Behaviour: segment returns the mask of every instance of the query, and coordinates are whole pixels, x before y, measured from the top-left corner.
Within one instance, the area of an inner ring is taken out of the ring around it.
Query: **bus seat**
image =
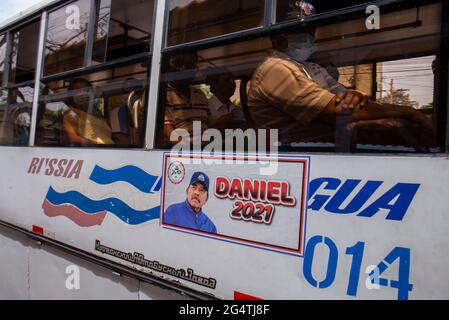
[[[241,79],[240,88],[240,97],[242,109],[249,127],[254,129],[254,122],[251,116],[250,111],[248,105],[248,96],[247,89],[252,77],[252,75],[248,75],[250,76],[245,76]]]

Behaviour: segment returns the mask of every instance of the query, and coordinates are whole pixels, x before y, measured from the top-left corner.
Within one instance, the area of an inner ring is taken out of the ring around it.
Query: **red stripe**
[[[239,301],[260,301],[265,300],[254,296],[253,296],[239,292],[235,291],[234,294],[234,300]]]
[[[44,235],[44,229],[41,227],[34,225],[32,227],[32,232],[35,233],[39,234]]]
[[[78,225],[82,227],[87,227],[98,226],[102,224],[107,214],[106,212],[102,212],[96,213],[91,215],[86,213],[71,205],[62,205],[56,206],[51,203],[47,200],[45,200],[42,206],[45,214],[49,217],[54,218],[52,217],[64,216],[68,218],[74,222]]]

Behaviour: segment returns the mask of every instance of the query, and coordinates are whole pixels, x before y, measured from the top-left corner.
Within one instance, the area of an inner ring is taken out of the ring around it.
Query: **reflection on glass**
[[[146,114],[145,93],[148,78],[146,67],[142,64],[138,64],[95,73],[83,77],[51,82],[42,89],[38,114],[37,144],[47,146],[103,146],[138,147],[142,145]]]
[[[35,22],[18,30],[13,33],[13,43],[11,55],[11,69],[9,75],[9,84],[15,84],[22,83],[26,81],[30,81],[34,79],[37,61],[39,29],[40,25],[39,22]]]
[[[108,41],[108,31],[110,23],[111,4],[111,0],[101,0],[95,2],[97,15],[96,16],[95,23],[96,27],[94,45],[93,51],[93,55],[92,59],[94,64],[105,62],[106,58],[106,54]]]
[[[98,63],[110,61],[145,52],[149,52],[153,21],[154,0],[102,0],[97,3],[97,10],[99,13],[97,17],[97,31],[93,57],[94,63]]]
[[[224,47],[213,48],[171,56],[165,60],[162,71],[162,80],[161,87],[164,92],[164,99],[160,120],[163,124],[158,136],[159,146],[168,147],[176,141],[171,141],[171,136],[174,130],[184,130],[192,137],[203,133],[208,129],[216,129],[224,135],[226,129],[241,129],[245,130],[251,127],[251,123],[245,116],[242,101],[242,89],[250,78],[253,71],[264,59],[270,42],[265,39],[259,39],[243,43],[231,44]],[[194,132],[194,121],[201,122],[201,132]]]
[[[3,80],[3,76],[5,64],[6,48],[6,35],[0,35],[0,85]]]
[[[264,8],[264,0],[258,0],[170,0],[169,3],[170,14],[169,18],[168,45],[174,45],[208,38],[261,26],[263,24]]]
[[[84,59],[88,30],[88,25],[90,9],[90,0],[79,0],[55,11],[49,14],[48,28],[46,40],[45,63],[44,75],[49,75],[82,67],[84,64]]]
[[[0,91],[0,145],[5,145],[24,146],[28,144],[30,126],[31,124],[31,118],[34,90],[32,85],[24,87],[7,89]]]
[[[169,147],[171,133],[176,129],[184,129],[193,137],[210,129],[218,129],[223,135],[223,129],[246,128],[278,130],[281,149],[287,151],[303,148],[315,150],[333,150],[340,152],[377,151],[414,152],[439,152],[437,137],[439,108],[446,108],[438,102],[437,89],[439,85],[438,72],[439,64],[436,53],[440,50],[441,20],[441,5],[435,4],[419,8],[419,18],[421,26],[416,27],[408,22],[416,20],[416,9],[408,9],[384,14],[382,18],[386,28],[374,34],[364,32],[363,20],[348,20],[315,28],[299,29],[283,34],[276,34],[257,41],[248,41],[166,57],[162,68],[161,85],[161,104],[159,141],[160,147]],[[231,111],[236,108],[243,113],[243,124],[239,123]],[[194,132],[193,121],[202,121],[201,132]],[[210,118],[214,113],[224,117],[222,122]],[[251,143],[247,136],[245,142]],[[225,122],[226,128],[220,127]]]
[[[428,56],[424,57],[398,60],[380,63],[377,64],[377,70],[380,75],[380,79],[377,90],[377,96],[381,102],[399,105],[410,105],[417,109],[432,109],[434,97],[434,84],[435,74],[432,66],[437,62],[436,56]]]

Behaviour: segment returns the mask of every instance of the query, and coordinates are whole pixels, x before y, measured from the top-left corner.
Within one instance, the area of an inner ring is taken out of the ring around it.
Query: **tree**
[[[410,106],[415,108],[419,108],[419,103],[415,101],[412,100],[409,93],[407,93],[407,90],[403,89],[396,89],[398,90],[393,90],[393,94],[392,95],[390,91],[387,96],[381,98],[380,102],[384,103],[391,104],[406,106]]]
[[[430,103],[423,105],[419,108],[421,112],[422,112],[427,115],[432,115],[434,112],[434,104],[435,103],[431,102]]]

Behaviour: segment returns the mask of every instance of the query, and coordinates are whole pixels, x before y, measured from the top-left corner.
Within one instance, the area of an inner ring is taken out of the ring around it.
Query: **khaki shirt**
[[[63,125],[71,143],[84,143],[88,142],[93,144],[104,145],[112,145],[116,143],[111,139],[112,133],[111,129],[108,124],[104,119],[85,112],[76,108],[70,108],[63,114]]]
[[[337,81],[330,75],[326,69],[315,63],[305,62],[303,65],[307,72],[314,81],[317,82],[320,87],[329,91],[335,94],[348,91],[349,90]]]
[[[329,135],[330,127],[323,123],[313,121],[325,108],[336,95],[322,88],[308,75],[306,70],[298,63],[281,53],[276,52],[273,56],[269,57],[254,73],[248,93],[248,107],[257,128],[279,129],[280,141],[288,142],[319,141],[320,137]]]
[[[176,129],[186,129],[191,135],[193,132],[193,121],[201,121],[201,127],[202,131],[206,130],[209,111],[208,108],[208,102],[203,92],[194,86],[190,86],[190,99],[181,95],[172,88],[169,88],[167,95],[165,115],[165,124],[173,126]]]

